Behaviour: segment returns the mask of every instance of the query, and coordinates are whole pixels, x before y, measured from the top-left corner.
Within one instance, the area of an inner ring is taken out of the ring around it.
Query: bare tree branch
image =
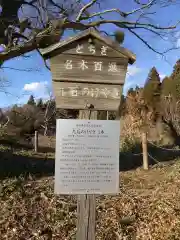
[[[91,1],[82,7],[77,17],[76,16],[76,21],[80,21],[82,16],[85,11],[97,2],[97,0],[91,0]]]
[[[118,9],[114,8],[113,9],[103,10],[105,11],[95,13],[91,15],[84,17],[82,17],[78,20],[84,20],[95,17],[104,15],[105,14],[113,12],[119,13],[122,17],[126,17],[126,13],[123,12]]]
[[[39,69],[30,69],[32,68],[28,69],[22,69],[18,68],[10,67],[1,66],[0,69],[7,69],[19,71],[26,72],[39,71]]]
[[[133,22],[123,21],[113,20],[109,20],[103,19],[105,20],[96,21],[86,25],[85,26],[89,27],[98,26],[109,23],[117,25],[119,27],[123,28],[127,28],[133,25],[134,26],[143,26],[148,30],[150,28],[156,29],[159,30],[168,30],[175,29],[180,22],[179,20],[175,25],[170,26],[166,26],[162,27],[157,25],[155,25],[148,23],[141,23]]]
[[[144,4],[143,3],[142,7],[135,9],[130,12],[128,12],[127,11],[126,16],[133,14],[142,10],[146,8],[148,8],[154,4],[156,0],[152,0],[150,1],[148,2],[150,3]]]
[[[49,66],[47,65],[46,61],[43,57],[39,49],[36,49],[39,54],[42,58],[44,62],[45,67],[49,70],[50,70]]]
[[[61,1],[47,0],[47,8],[43,11],[50,11],[46,14],[53,10],[48,8],[49,4],[54,7],[53,11],[57,13],[54,8],[59,11],[59,16],[55,16],[52,22],[45,22],[45,28],[42,24],[39,28],[32,27],[32,23],[30,26],[26,18],[26,24],[23,30],[29,29],[31,34],[23,34],[20,30],[16,31],[6,32],[10,25],[13,25],[13,29],[22,27],[18,19],[17,10],[24,4],[38,9],[38,15],[43,14],[39,9],[37,4],[39,0],[34,0],[26,2],[23,0],[19,1],[11,0],[1,0],[2,4],[2,12],[0,16],[0,21],[2,22],[0,32],[0,44],[4,44],[6,47],[5,51],[0,52],[0,62],[1,64],[8,59],[16,57],[31,51],[46,47],[59,41],[66,30],[71,29],[82,31],[91,27],[97,28],[102,25],[113,24],[121,30],[126,29],[135,36],[149,48],[156,53],[160,54],[149,42],[145,40],[143,36],[135,31],[135,29],[142,29],[150,32],[163,39],[163,34],[170,30],[174,31],[179,24],[179,21],[175,24],[167,26],[158,25],[157,22],[152,23],[151,19],[146,18],[149,15],[153,16],[155,12],[144,11],[158,4],[162,6],[166,3],[171,5],[171,1],[165,0],[159,2],[154,0],[143,1],[139,0],[134,0],[134,2],[140,6],[132,10],[124,12],[117,8],[107,9],[99,12],[100,6],[98,0],[89,0],[89,2],[84,5],[81,4],[81,0],[76,1],[76,5],[79,5],[79,9],[73,19],[69,12],[69,8],[64,4],[68,2],[64,0]],[[105,14],[113,12],[119,14],[121,20],[103,18]],[[130,21],[125,17],[136,13],[140,13],[135,16],[135,21]],[[9,7],[5,9],[11,1],[14,5],[13,12]],[[32,15],[33,26],[35,26],[36,18]],[[92,13],[92,6],[96,6],[96,12]],[[12,43],[15,38],[16,41],[14,45]],[[22,42],[22,38],[25,38],[21,44],[19,40]],[[96,17],[95,22],[92,18]],[[6,11],[9,8],[10,13]],[[146,17],[145,21],[141,20]],[[74,2],[72,2],[72,6],[74,6]],[[61,18],[66,15],[66,18]],[[13,16],[8,15],[11,13]],[[8,19],[7,16],[10,16]]]
[[[82,17],[82,15],[81,13],[79,17],[79,14],[77,20],[83,20],[94,17],[101,16],[108,13],[113,12],[119,13],[121,16],[125,18],[126,17],[130,15],[140,11],[146,8],[148,8],[156,1],[154,0],[151,1],[147,4],[146,4],[139,8],[133,10],[129,12],[124,12],[119,9],[116,8],[104,10],[105,11],[95,13],[86,17]]]
[[[156,50],[149,44],[148,43],[147,41],[146,41],[141,37],[134,31],[130,28],[127,29],[132,33],[145,44],[148,48],[152,50],[156,53],[160,54],[161,56],[162,53]]]
[[[137,4],[142,5],[147,5],[147,3],[143,3],[139,0],[134,0]]]
[[[7,120],[4,124],[0,124],[0,128],[4,128],[7,127],[7,126],[10,121],[10,120],[9,116],[6,115]]]
[[[133,26],[142,27],[147,30],[151,29],[152,28],[158,30],[168,30],[175,29],[177,25],[179,22],[175,25],[166,27],[162,27],[155,25],[154,25],[147,23],[140,23],[123,21],[113,20],[109,20],[103,19],[105,20],[101,20],[85,24],[81,23],[65,21],[63,24],[62,20],[59,20],[59,26],[57,26],[57,30],[52,31],[52,33],[49,32],[49,29],[46,29],[41,32],[40,32],[32,39],[28,41],[20,46],[16,46],[6,51],[0,53],[0,60],[3,61],[7,60],[11,58],[16,57],[18,56],[42,47],[43,48],[42,44],[44,43],[45,38],[52,39],[53,35],[55,31],[59,30],[59,37],[57,32],[56,34],[59,40],[63,28],[63,32],[66,29],[70,29],[83,30],[87,29],[91,27],[97,27],[104,24],[111,23],[121,28],[127,29],[136,36],[152,50],[154,50],[143,38],[138,35],[131,29]],[[47,46],[53,43],[51,41],[50,44],[47,41]],[[158,53],[158,50],[154,52]]]

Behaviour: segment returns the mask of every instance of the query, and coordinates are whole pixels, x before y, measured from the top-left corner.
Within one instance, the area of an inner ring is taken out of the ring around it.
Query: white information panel
[[[93,120],[57,119],[56,140],[56,149],[55,172],[55,193],[58,194],[115,194],[119,192],[119,148],[120,126],[120,121]]]

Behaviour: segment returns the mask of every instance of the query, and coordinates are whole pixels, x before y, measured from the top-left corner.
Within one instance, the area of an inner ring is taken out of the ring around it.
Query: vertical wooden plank
[[[77,232],[76,239],[79,240],[95,240],[95,230],[96,210],[96,199],[95,195],[91,195],[79,195],[77,199]],[[79,114],[79,119],[86,119],[95,120],[98,118],[98,114],[97,111],[82,110]]]
[[[78,201],[77,204],[77,234],[76,239],[79,240],[95,240],[95,229],[96,211],[96,199],[95,195],[79,195],[77,201]]]
[[[107,111],[107,120],[109,120],[109,111]]]
[[[38,151],[38,131],[35,131],[34,144],[34,149],[37,154]]]
[[[142,134],[142,143],[143,157],[143,166],[144,170],[148,170],[149,166],[148,165],[148,158],[147,143],[147,134],[148,133],[144,132]]]

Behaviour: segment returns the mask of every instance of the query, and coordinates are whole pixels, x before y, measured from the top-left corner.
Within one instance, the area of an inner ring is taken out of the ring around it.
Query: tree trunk
[[[44,131],[44,136],[47,136],[48,128],[47,124],[46,126],[45,124]]]

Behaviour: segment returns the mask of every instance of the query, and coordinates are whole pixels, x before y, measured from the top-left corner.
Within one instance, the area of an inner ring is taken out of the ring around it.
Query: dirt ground
[[[180,239],[180,193],[179,189],[180,177],[180,162],[178,159],[174,162],[168,162],[165,164],[155,165],[147,171],[142,170],[141,168],[131,171],[120,173],[120,194],[113,196],[106,196],[108,195],[97,196],[97,205],[96,212],[97,216],[96,227],[96,240],[127,240],[131,239],[150,240],[171,240]],[[76,227],[76,196],[54,196],[53,191],[54,183],[52,174],[49,176],[45,174],[42,176],[31,174],[25,176],[23,173],[18,176],[5,178],[5,175],[0,181],[0,240],[25,240],[52,239],[71,240],[75,239]],[[22,158],[24,162],[31,156],[32,159],[38,156],[30,152],[26,153],[22,151],[16,153],[16,159]],[[46,164],[48,160],[41,159],[41,154],[39,154],[39,160]],[[42,165],[38,165],[40,167],[35,170],[39,171]],[[10,167],[17,166],[14,159],[14,165]],[[10,155],[6,155],[6,159],[10,157]]]

